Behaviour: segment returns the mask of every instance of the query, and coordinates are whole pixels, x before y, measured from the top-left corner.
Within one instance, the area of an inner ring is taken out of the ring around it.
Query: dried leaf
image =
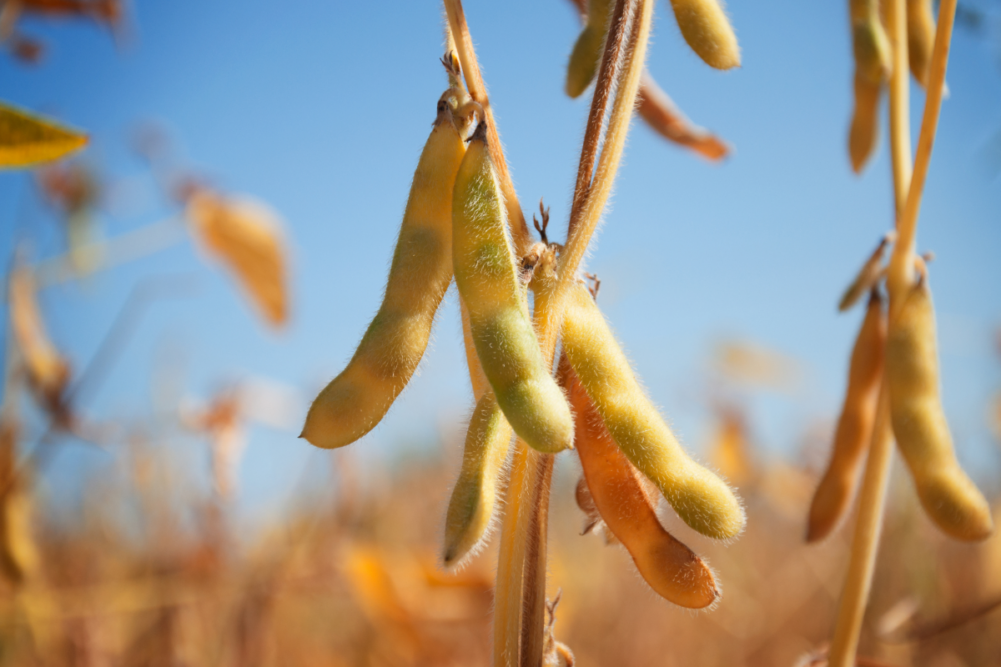
[[[0,102],[0,168],[21,168],[58,159],[84,146],[88,141],[87,136],[54,123],[54,122],[25,112]]]
[[[287,258],[277,215],[263,204],[247,198],[224,198],[206,189],[197,189],[188,200],[187,215],[195,234],[204,247],[232,270],[267,320],[275,326],[285,323],[288,317]]]
[[[729,154],[730,148],[725,142],[706,130],[694,124],[681,112],[670,98],[657,84],[648,72],[644,72],[638,96],[638,113],[651,128],[665,138],[675,143],[689,148],[708,160],[715,161],[721,160]]]
[[[11,321],[15,338],[24,358],[31,384],[50,404],[58,404],[70,376],[70,369],[68,364],[49,339],[36,299],[36,290],[34,278],[29,268],[21,266],[14,269],[9,278],[9,304]]]

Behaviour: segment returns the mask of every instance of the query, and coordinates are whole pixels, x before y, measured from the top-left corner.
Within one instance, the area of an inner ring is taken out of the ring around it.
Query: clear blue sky
[[[285,217],[293,255],[293,320],[279,335],[265,330],[223,271],[205,267],[189,242],[76,285],[48,290],[42,300],[56,340],[81,367],[92,354],[130,290],[142,276],[196,272],[200,289],[192,297],[162,302],[150,309],[107,381],[88,406],[96,415],[141,418],[152,410],[151,376],[166,364],[179,370],[185,393],[204,397],[223,380],[248,376],[274,378],[311,395],[347,361],[379,300],[411,177],[443,88],[441,10],[436,2],[253,1],[211,2],[134,2],[130,39],[119,49],[104,30],[85,24],[29,22],[24,27],[50,45],[45,63],[30,68],[0,57],[0,99],[46,111],[93,134],[85,156],[132,193],[133,205],[102,213],[104,233],[117,235],[170,214],[125,140],[136,123],[154,117],[169,126],[188,164],[232,192],[249,193],[270,203]],[[803,383],[790,395],[761,393],[750,400],[756,441],[771,455],[789,455],[812,419],[833,419],[839,406],[849,349],[861,312],[837,316],[834,305],[845,283],[891,222],[889,159],[883,146],[861,179],[850,172],[845,146],[851,102],[851,56],[845,4],[730,1],[729,8],[743,51],[743,68],[723,74],[706,67],[683,43],[666,2],[658,3],[648,68],[688,115],[735,145],[733,158],[716,167],[661,140],[639,122],[634,127],[613,201],[587,266],[603,278],[602,305],[652,395],[695,450],[708,438],[704,373],[717,340],[740,337],[781,351],[803,362]],[[980,481],[997,478],[998,451],[985,426],[986,403],[1001,387],[1001,361],[992,341],[1001,320],[1001,187],[997,147],[1001,123],[1000,13],[998,3],[979,0],[989,17],[982,32],[958,31],[948,75],[951,95],[945,105],[920,221],[919,246],[936,252],[931,279],[938,308],[946,406],[964,461],[980,464]],[[562,94],[565,63],[580,25],[567,0],[468,1],[465,6],[519,193],[527,211],[543,196],[551,207],[557,239],[565,226],[587,106]],[[456,433],[470,405],[454,294],[449,294],[420,374],[380,428],[353,447],[376,458],[435,441],[440,431]],[[294,432],[255,427],[242,472],[246,511],[257,512],[290,492],[303,466],[327,466]],[[27,175],[0,173],[0,248],[7,257],[14,237],[30,236],[42,257],[60,252],[60,241],[50,213],[36,203]],[[109,456],[71,445],[60,457],[52,480],[59,487],[110,464]],[[916,137],[924,94],[912,87],[912,123]]]

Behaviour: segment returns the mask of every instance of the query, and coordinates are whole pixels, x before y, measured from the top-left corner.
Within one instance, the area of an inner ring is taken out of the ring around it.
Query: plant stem
[[[913,281],[913,264],[917,218],[940,112],[949,49],[957,0],[942,0],[928,81],[928,91],[912,176],[909,166],[910,151],[907,100],[908,74],[904,0],[892,0],[888,17],[891,38],[894,42],[894,67],[891,91],[890,125],[898,235],[891,259],[887,282],[890,295],[890,320],[898,316],[903,300]],[[877,551],[892,452],[892,430],[890,422],[888,389],[885,380],[881,389],[872,442],[859,501],[859,511],[847,578],[840,605],[828,665],[832,667],[849,667],[854,664],[862,621],[870,590]]]
[[[461,0],[444,0],[449,29],[457,49],[459,59],[470,96],[483,107],[488,132],[487,143],[500,183],[508,216],[508,223],[514,242],[516,252],[519,257],[526,255],[533,241],[520,206],[504,155],[492,109],[481,74],[462,5]]]
[[[828,663],[829,667],[850,667],[854,665],[862,621],[870,590],[877,552],[892,456],[893,439],[889,416],[889,400],[886,382],[881,387],[876,418],[859,498],[859,508],[846,580],[840,602]]]

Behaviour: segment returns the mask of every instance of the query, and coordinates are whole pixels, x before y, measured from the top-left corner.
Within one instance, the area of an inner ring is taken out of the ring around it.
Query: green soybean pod
[[[890,320],[886,358],[892,428],[899,448],[911,472],[920,501],[927,514],[945,533],[959,540],[974,541],[985,539],[994,531],[989,503],[959,465],[954,452],[952,439],[941,403],[934,309],[926,277],[922,276],[907,295],[899,314]]]
[[[485,543],[495,516],[499,484],[507,457],[512,434],[512,430],[498,405],[494,394],[488,390],[478,402],[471,418],[465,439],[463,460],[459,476],[451,496],[446,516],[444,562],[446,566],[456,565],[468,556],[474,555]]]
[[[575,44],[569,60],[565,88],[568,95],[572,98],[576,98],[584,92],[593,80],[599,66],[606,37],[612,0],[588,0],[586,23]]]
[[[729,20],[719,0],[671,0],[671,4],[682,35],[694,52],[707,64],[717,69],[725,70],[740,66],[740,52],[738,42]]]
[[[434,316],[452,278],[451,244],[452,188],[465,151],[465,145],[453,122],[450,102],[455,93],[447,91],[438,102],[436,121],[418,162],[390,270],[382,305],[370,324],[348,366],[319,393],[309,410],[301,437],[321,448],[337,448],[354,442],[376,426],[412,377],[428,344]]]
[[[453,264],[458,290],[468,311],[471,336],[481,365],[502,410],[515,432],[528,444],[539,451],[554,453],[573,446],[573,421],[568,403],[544,361],[528,311],[525,288],[521,285],[508,231],[502,194],[486,142],[486,124],[480,123],[470,140],[455,183],[453,209]]]
[[[702,534],[715,539],[728,539],[740,534],[745,524],[744,511],[736,495],[722,479],[690,458],[639,385],[625,356],[586,287],[578,282],[568,294],[562,333],[563,348],[572,366],[616,443],[633,465],[655,484],[685,523]]]

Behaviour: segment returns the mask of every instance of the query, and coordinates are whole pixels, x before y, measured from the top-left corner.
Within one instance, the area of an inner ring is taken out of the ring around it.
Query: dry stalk
[[[898,316],[905,294],[913,280],[916,224],[939,117],[957,0],[942,0],[940,8],[927,88],[928,92],[912,175],[909,162],[910,152],[907,99],[908,78],[905,0],[892,0],[888,15],[889,31],[894,44],[894,64],[891,86],[890,130],[897,217],[897,239],[891,258],[887,282],[890,295],[890,320]],[[848,667],[854,665],[861,626],[871,586],[892,455],[892,429],[890,424],[887,385],[884,381],[859,503],[859,512],[847,577],[840,604],[829,661],[830,667]]]
[[[454,41],[468,90],[472,98],[483,107],[487,126],[487,143],[501,186],[508,215],[508,222],[518,256],[525,255],[532,244],[532,238],[519,203],[504,155],[492,109],[481,74],[465,16],[461,0],[444,0],[451,41]]]
[[[591,112],[580,168],[586,177],[578,176],[578,183],[587,182],[589,187],[577,190],[568,230],[568,242],[560,258],[557,286],[550,298],[536,303],[535,321],[544,357],[553,360],[562,312],[562,301],[575,276],[608,197],[621,156],[642,72],[653,6],[652,0],[618,0],[614,14],[627,19],[613,24],[606,42],[606,56],[609,52],[608,44],[621,44],[611,49],[619,63],[602,64],[596,90],[618,90],[593,182],[589,174],[597,153],[605,107]],[[536,453],[519,440],[516,444],[507,491],[495,591],[494,664],[537,667],[541,662],[544,636],[546,537],[550,479],[554,457]],[[622,48],[623,35],[628,32],[628,48]],[[606,108],[610,100],[606,94],[601,102]]]

